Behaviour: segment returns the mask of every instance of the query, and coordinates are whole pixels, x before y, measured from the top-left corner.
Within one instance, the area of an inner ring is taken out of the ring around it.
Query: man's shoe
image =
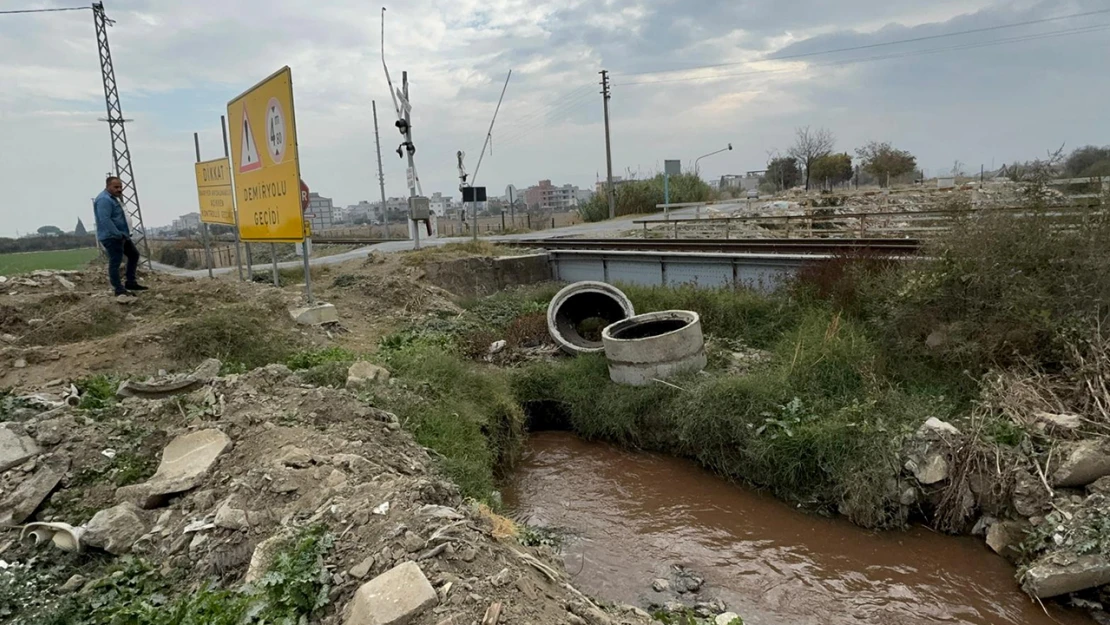
[[[126,289],[130,291],[144,291],[149,290],[148,287],[143,286],[137,283],[125,284]]]

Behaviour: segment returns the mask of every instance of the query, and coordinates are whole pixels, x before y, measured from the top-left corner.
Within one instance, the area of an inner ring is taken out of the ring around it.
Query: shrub
[[[284,362],[296,344],[296,340],[290,328],[290,323],[285,317],[270,310],[248,305],[240,305],[209,312],[189,320],[170,331],[166,347],[169,357],[187,364],[194,364],[208,358],[217,358],[229,364],[242,366],[249,369],[276,362]]]
[[[659,174],[649,179],[628,181],[615,186],[615,212],[617,216],[660,212],[656,205],[664,203],[664,176]],[[709,201],[711,193],[710,187],[695,174],[682,174],[670,178],[670,199],[672,203]],[[604,192],[595,194],[588,202],[580,207],[579,212],[585,222],[601,221],[609,218],[608,196]]]

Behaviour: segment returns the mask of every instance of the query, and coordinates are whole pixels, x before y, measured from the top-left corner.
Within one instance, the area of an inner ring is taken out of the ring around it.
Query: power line
[[[1110,29],[1110,24],[1096,25],[1007,38],[1003,39],[950,46],[838,61],[807,66],[813,68],[840,66],[875,61],[910,57],[952,51],[971,49],[1014,43],[1096,32]],[[623,83],[617,83],[616,86],[630,86],[663,83],[714,80],[724,78],[801,71],[796,68],[777,68],[736,73],[718,74],[707,76],[684,77]]]
[[[966,30],[948,33],[910,38],[888,42],[869,44],[812,52],[768,57],[754,61],[748,61],[701,65],[684,68],[667,70],[653,70],[625,73],[630,76],[635,75],[659,74],[742,65],[753,62],[786,60],[852,51],[856,51],[903,44],[981,33],[1051,22],[1110,13],[1110,9],[1105,9],[1067,15]]]
[[[12,10],[4,10],[0,11],[0,14],[26,14],[37,13],[58,12],[67,11],[90,10],[92,6],[84,6],[80,7],[53,8],[47,9],[34,9]]]
[[[593,84],[586,84],[570,91],[555,99],[550,103],[539,108],[516,119],[511,120],[503,129],[511,129],[515,127],[520,127],[537,119],[561,105],[560,103],[565,100],[569,100],[583,94],[589,94],[593,88]]]
[[[500,145],[507,146],[529,135],[534,131],[548,126],[550,122],[548,118],[558,116],[567,115],[582,108],[594,94],[592,92],[588,92],[552,109],[536,121],[521,127],[515,127],[511,133],[505,133],[505,137],[499,140]]]

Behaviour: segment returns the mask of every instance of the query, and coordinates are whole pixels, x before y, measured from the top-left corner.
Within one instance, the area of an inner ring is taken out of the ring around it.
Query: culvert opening
[[[620,303],[609,295],[597,292],[582,292],[570,296],[561,304],[555,314],[555,323],[559,332],[566,341],[583,348],[602,348],[602,330],[610,324],[625,318],[625,312]]]
[[[683,319],[663,319],[637,323],[633,323],[610,333],[613,339],[629,340],[640,339],[663,335],[684,328],[691,322]]]
[[[562,402],[551,400],[534,400],[521,403],[525,416],[525,429],[529,432],[556,431],[572,431],[569,414],[566,407]]]

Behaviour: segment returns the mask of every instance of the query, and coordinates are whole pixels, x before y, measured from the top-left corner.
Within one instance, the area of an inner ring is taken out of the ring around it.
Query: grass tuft
[[[189,320],[171,330],[166,347],[168,356],[185,364],[196,364],[208,358],[217,358],[233,367],[238,366],[249,369],[277,362],[283,362],[290,356],[297,341],[291,329],[289,320],[273,311],[247,305],[242,305],[209,312]]]

